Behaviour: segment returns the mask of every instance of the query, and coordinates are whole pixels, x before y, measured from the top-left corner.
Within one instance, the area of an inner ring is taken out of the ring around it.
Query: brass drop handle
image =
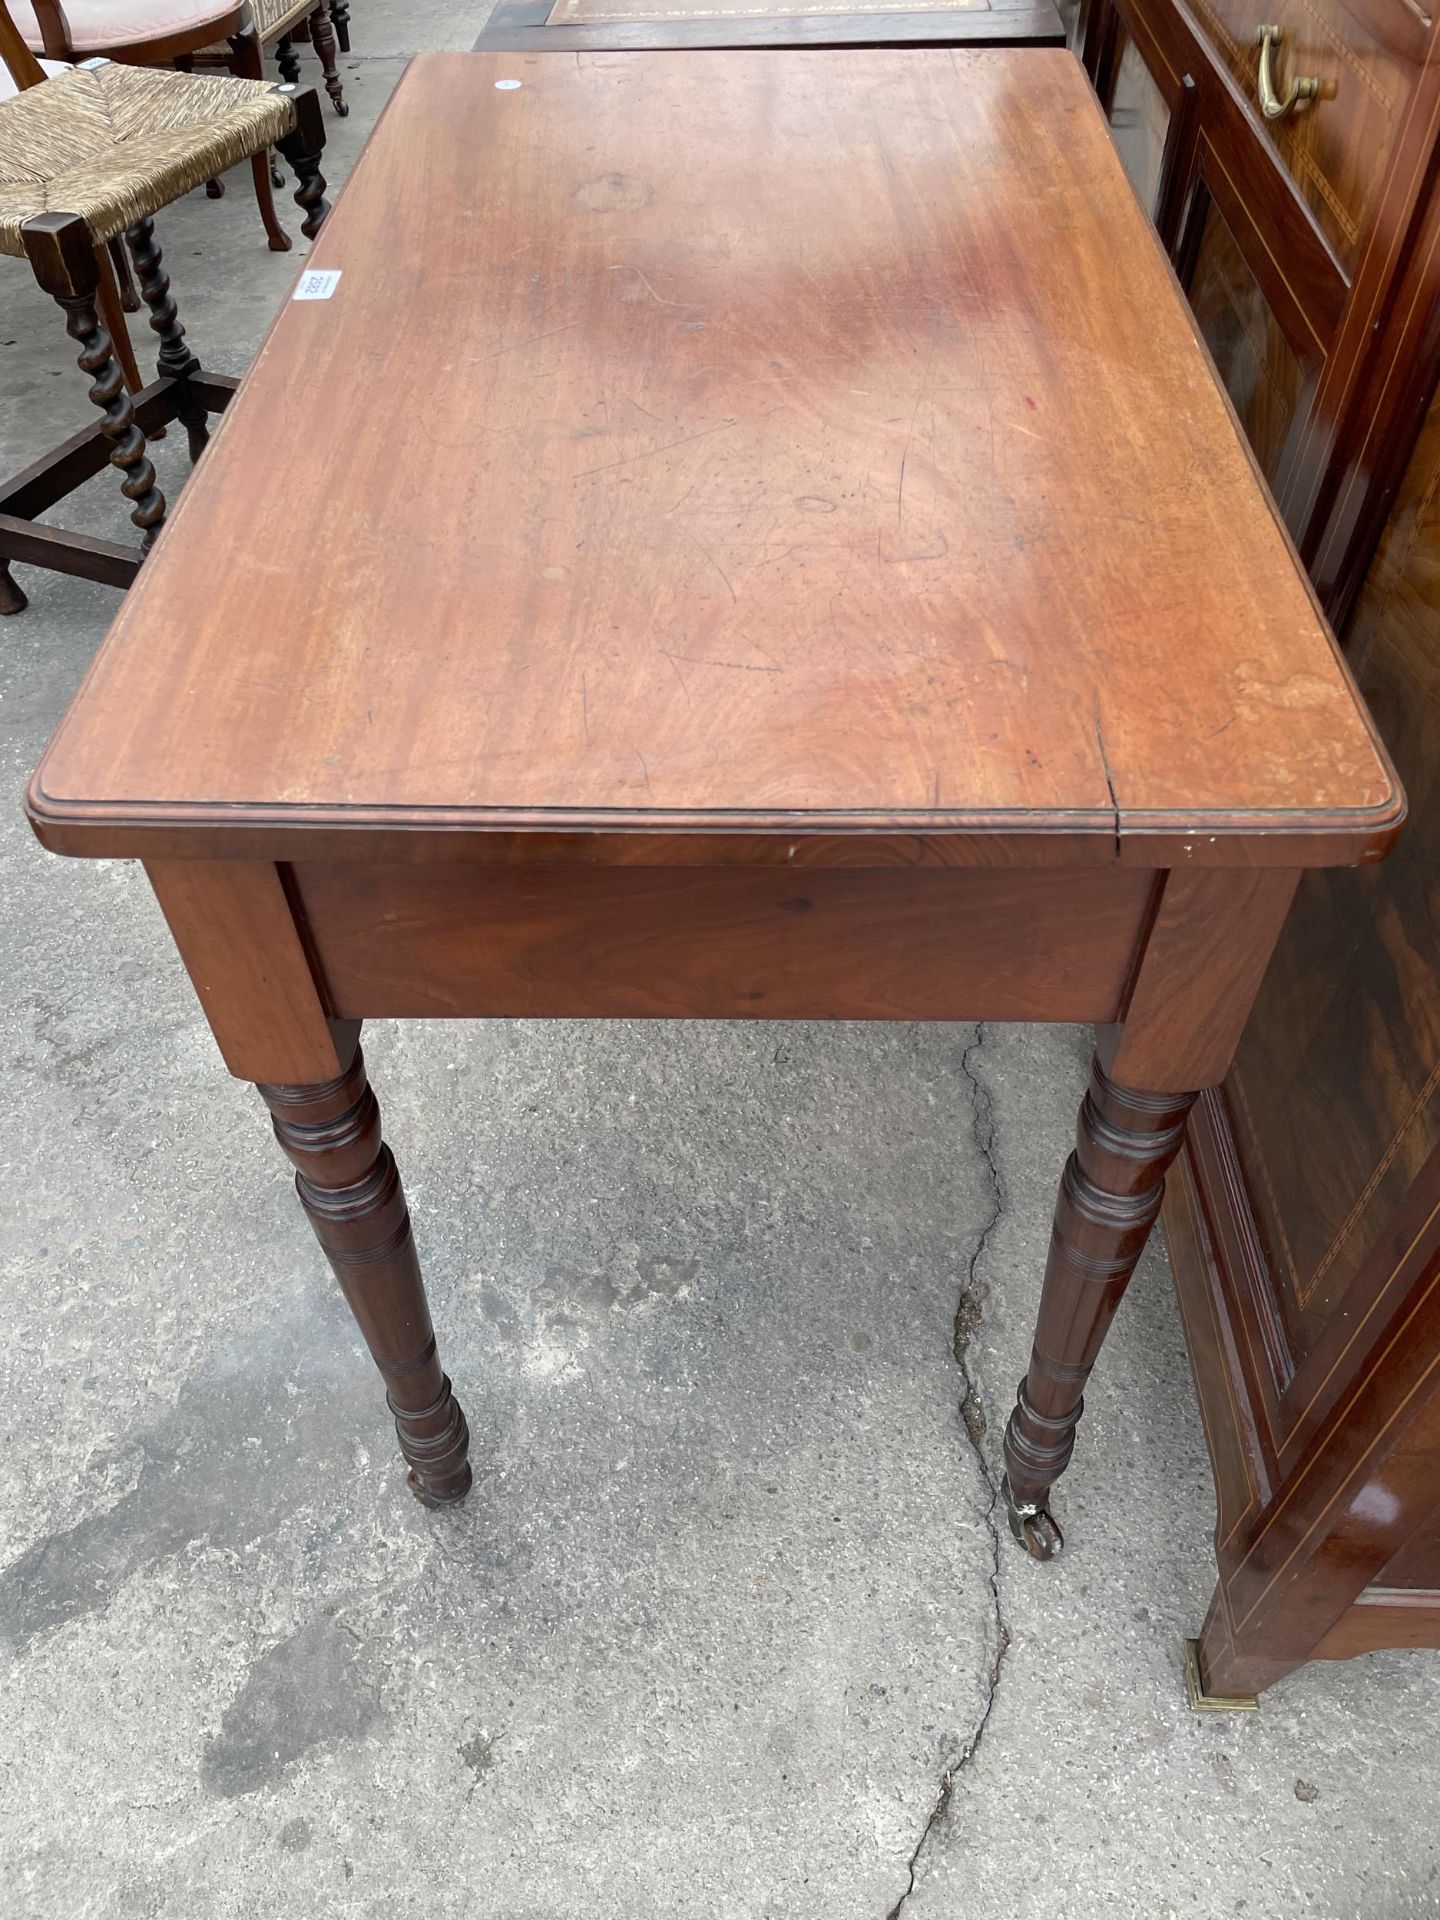
[[[1283,96],[1276,91],[1272,67],[1272,48],[1279,45],[1283,37],[1281,29],[1274,25],[1262,25],[1257,30],[1255,38],[1260,51],[1257,85],[1259,103],[1263,116],[1270,121],[1284,119],[1303,103],[1317,99],[1320,88],[1319,78],[1311,76],[1293,78]]]

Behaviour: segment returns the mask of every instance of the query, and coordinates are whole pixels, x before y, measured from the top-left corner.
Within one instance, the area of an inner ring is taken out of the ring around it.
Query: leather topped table
[[[440,1367],[403,1197],[357,1043],[363,1018],[538,1016],[1096,1021],[1102,1030],[1076,1154],[1064,1171],[1034,1353],[1005,1442],[1013,1528],[1041,1556],[1058,1542],[1044,1502],[1071,1451],[1084,1382],[1153,1220],[1195,1091],[1222,1078],[1301,868],[1379,858],[1401,823],[1403,799],[1252,465],[1077,63],[1061,51],[422,57],[407,72],[308,263],[341,274],[331,299],[287,303],[46,754],[28,800],[37,833],[61,853],[142,858],[231,1073],[259,1083],[309,1215],[384,1376],[416,1490],[442,1501],[467,1490],[467,1427]]]
[[[662,50],[684,48],[889,46],[921,44],[935,46],[1064,46],[1065,29],[1053,0],[869,0],[853,7],[793,0],[760,7],[747,0],[600,0],[500,0],[474,46],[483,52]]]

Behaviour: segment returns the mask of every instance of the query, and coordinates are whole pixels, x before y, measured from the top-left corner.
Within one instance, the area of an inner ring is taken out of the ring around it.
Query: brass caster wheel
[[[1007,1478],[1001,1485],[1010,1529],[1014,1538],[1031,1557],[1043,1562],[1055,1558],[1063,1548],[1063,1534],[1053,1517],[1042,1504],[1017,1502],[1012,1495]]]

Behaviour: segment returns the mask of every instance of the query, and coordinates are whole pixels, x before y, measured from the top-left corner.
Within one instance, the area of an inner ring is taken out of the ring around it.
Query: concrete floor
[[[1300,1673],[1250,1718],[1191,1718],[1182,1701],[1178,1640],[1202,1618],[1211,1580],[1209,1475],[1162,1252],[1148,1256],[1106,1351],[1060,1506],[1071,1546],[1050,1568],[1029,1564],[994,1527],[996,1440],[1027,1349],[1055,1184],[1084,1077],[1085,1036],[1020,1028],[505,1025],[375,1027],[366,1045],[413,1205],[445,1356],[471,1415],[480,1473],[464,1509],[436,1517],[406,1494],[376,1381],[300,1217],[257,1099],[225,1076],[139,872],[47,858],[20,819],[21,787],[117,605],[109,591],[27,572],[32,610],[0,631],[5,1096],[0,1101],[0,1911],[10,1920],[123,1916],[488,1916],[490,1920],[849,1920],[1047,1920],[1100,1915],[1394,1920],[1440,1911],[1434,1659],[1396,1654]],[[267,254],[243,178],[223,201],[177,207],[160,230],[192,339],[210,366],[241,371],[298,261]],[[87,416],[59,321],[15,262],[3,262],[1,454],[11,469]],[[355,112],[332,126],[329,173],[341,179],[410,51],[472,41],[484,6],[364,0],[344,74]],[[91,529],[123,526],[108,477],[66,510]],[[341,435],[349,407],[379,403],[321,361]],[[959,1413],[968,1375],[984,1430],[977,1448]],[[979,1316],[960,1366],[952,1330]]]

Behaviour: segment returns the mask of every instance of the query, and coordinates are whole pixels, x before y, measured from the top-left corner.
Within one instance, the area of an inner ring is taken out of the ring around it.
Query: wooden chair
[[[175,67],[188,72],[196,62],[219,65],[238,76],[260,82],[264,77],[263,43],[280,38],[282,79],[296,83],[300,69],[281,33],[311,18],[311,33],[337,113],[347,113],[336,65],[336,38],[324,0],[202,0],[8,0],[12,18],[30,52],[57,63],[101,57],[129,65]],[[250,158],[255,192],[270,249],[285,252],[292,245],[275,212],[270,156],[257,153]],[[217,196],[223,189],[218,181],[207,184]],[[138,311],[138,302],[126,297],[128,310]]]
[[[307,38],[320,62],[324,83],[335,112],[342,118],[349,113],[337,67],[339,51],[349,52],[349,0],[253,0],[256,29],[262,46],[275,45],[281,77],[293,83],[299,80],[299,62],[294,50],[296,41]]]
[[[9,567],[16,560],[122,587],[129,586],[165,518],[166,504],[147,453],[146,436],[175,418],[184,424],[193,461],[208,440],[208,416],[224,409],[238,382],[204,372],[186,341],[154,235],[154,213],[247,157],[278,147],[295,172],[305,235],[314,236],[329,209],[319,165],[325,137],[322,112],[315,92],[216,75],[188,75],[94,59],[46,76],[20,41],[4,0],[0,0],[0,53],[22,89],[0,103],[0,252],[27,257],[38,283],[60,306],[101,419],[0,487],[0,614],[18,613],[28,604]],[[158,379],[131,396],[100,308],[105,248],[124,234],[152,328],[159,340]],[[36,518],[109,464],[117,467],[142,540],[139,549],[39,525]],[[28,57],[43,84],[26,84],[17,71]]]
[[[143,386],[124,318],[124,311],[139,311],[139,298],[126,299],[126,290],[133,288],[124,251],[117,240],[111,253],[97,256],[99,272],[98,301],[104,323],[113,336],[117,355],[128,387],[133,393]],[[10,38],[0,55],[0,104],[30,86],[67,69],[60,63],[37,60],[14,36]]]

